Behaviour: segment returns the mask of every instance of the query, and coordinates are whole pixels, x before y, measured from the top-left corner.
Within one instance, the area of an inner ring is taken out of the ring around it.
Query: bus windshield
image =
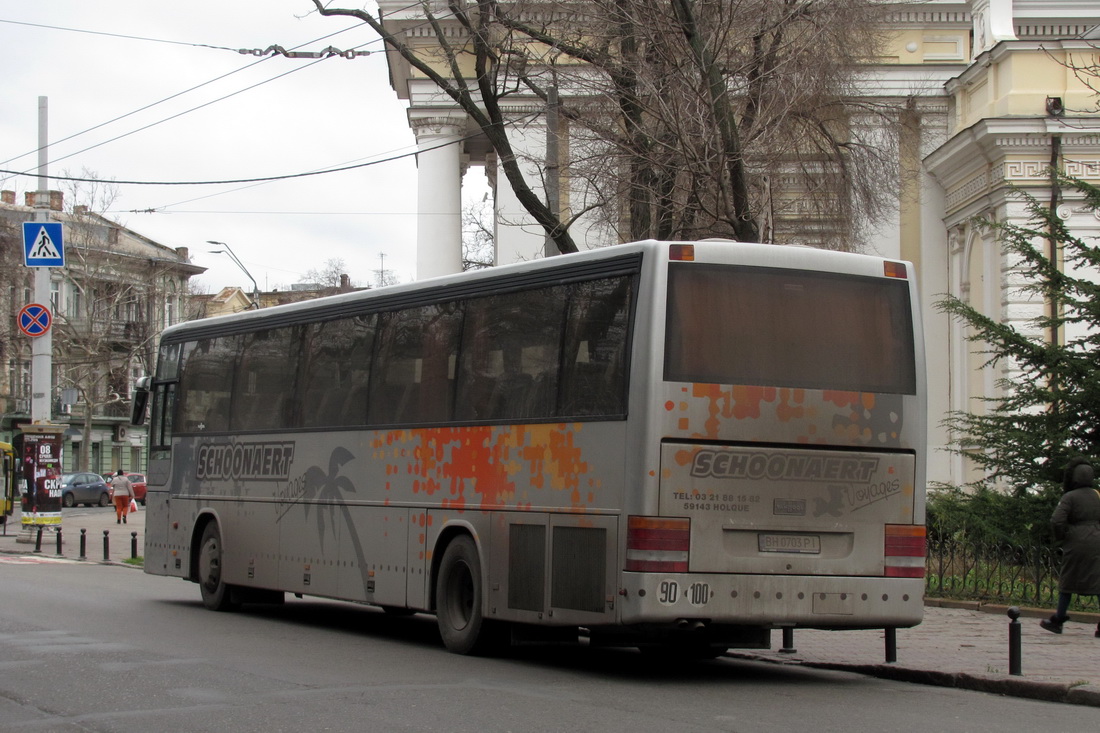
[[[693,263],[670,263],[667,301],[665,379],[669,381],[772,386],[902,394],[916,394],[916,380],[913,329],[908,283],[904,280],[786,269]]]

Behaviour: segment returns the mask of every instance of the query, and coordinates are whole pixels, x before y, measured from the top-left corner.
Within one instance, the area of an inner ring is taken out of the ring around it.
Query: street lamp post
[[[208,244],[216,245],[224,248],[224,250],[212,250],[211,253],[227,254],[232,260],[246,275],[251,280],[253,287],[252,303],[251,307],[259,309],[259,290],[257,282],[244,265],[235,254],[231,248],[227,243],[213,240],[207,240]]]

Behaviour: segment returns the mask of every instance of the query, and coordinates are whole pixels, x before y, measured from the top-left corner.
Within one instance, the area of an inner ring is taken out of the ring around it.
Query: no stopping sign
[[[17,323],[20,330],[23,334],[33,337],[42,336],[49,331],[52,321],[50,310],[45,306],[33,303],[25,306],[20,310],[17,316]]]

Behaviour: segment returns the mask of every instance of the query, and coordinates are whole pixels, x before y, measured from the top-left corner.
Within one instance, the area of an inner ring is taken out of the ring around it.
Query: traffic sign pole
[[[33,339],[32,344],[31,385],[32,389],[31,410],[32,423],[45,423],[51,420],[52,368],[52,329],[47,329],[42,335]],[[48,98],[41,95],[38,99],[39,146],[38,189],[35,198],[35,222],[49,223],[48,140]],[[35,267],[34,298],[37,303],[50,305],[50,271],[48,267]]]

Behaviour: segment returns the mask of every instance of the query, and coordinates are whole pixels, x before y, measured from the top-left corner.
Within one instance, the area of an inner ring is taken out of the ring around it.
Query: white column
[[[457,119],[444,117],[412,119],[413,129],[417,139],[418,153],[417,280],[462,272],[461,180],[462,176],[462,159],[461,140],[463,127]]]

